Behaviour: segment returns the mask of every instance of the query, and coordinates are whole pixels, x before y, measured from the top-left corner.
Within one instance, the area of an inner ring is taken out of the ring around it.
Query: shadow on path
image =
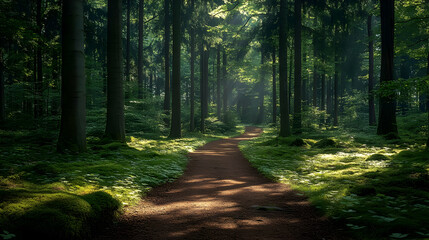
[[[238,148],[238,142],[248,140],[260,134],[263,129],[252,127],[246,127],[246,131],[243,135],[233,138],[214,141],[189,154],[190,161],[184,175],[175,182],[161,186],[152,190],[142,201],[139,205],[128,209],[114,228],[106,230],[98,239],[301,239],[344,239],[327,219],[319,216],[314,209],[303,196],[298,195],[285,184],[274,183],[259,174],[242,155]]]

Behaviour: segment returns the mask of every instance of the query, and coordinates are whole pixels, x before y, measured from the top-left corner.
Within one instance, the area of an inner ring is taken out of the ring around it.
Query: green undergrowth
[[[358,132],[341,129],[316,130],[302,134],[298,137],[289,137],[285,138],[277,137],[278,131],[272,128],[266,129],[263,135],[250,141],[241,143],[240,148],[253,166],[266,176],[277,181],[289,184],[295,189],[305,194],[313,204],[325,214],[339,222],[358,239],[429,239],[429,153],[424,147],[424,138],[419,137],[413,138],[412,131],[406,130],[407,136],[399,140],[386,140],[374,134],[375,128],[369,127]],[[399,119],[400,125],[403,120]]]
[[[102,139],[103,123],[97,115],[104,115],[103,110],[93,110],[88,117],[88,144],[86,152],[78,155],[55,153],[57,132],[50,129],[51,125],[38,129],[0,130],[0,239],[11,237],[21,239],[28,239],[37,236],[46,239],[87,239],[93,230],[110,222],[121,212],[124,206],[134,205],[153,187],[176,179],[182,174],[187,164],[187,154],[210,141],[235,135],[243,131],[243,126],[229,132],[217,133],[213,131],[209,134],[185,133],[182,139],[170,139],[165,136],[165,127],[161,126],[162,116],[154,111],[150,120],[139,114],[135,108],[125,117],[129,120],[126,144],[117,142],[109,143]],[[128,108],[132,107],[134,103],[129,103]],[[152,130],[148,125],[155,125]]]

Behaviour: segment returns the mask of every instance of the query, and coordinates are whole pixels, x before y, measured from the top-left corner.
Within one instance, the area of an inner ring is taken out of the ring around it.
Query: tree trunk
[[[0,123],[6,122],[5,121],[5,89],[4,76],[4,72],[5,66],[4,68],[3,54],[3,50],[0,45]]]
[[[195,78],[195,30],[193,25],[191,23],[190,30],[190,53],[191,57],[190,62],[191,73],[190,80],[191,84],[190,89],[190,130],[191,132],[195,130]],[[194,10],[195,0],[191,0],[191,14],[194,14]]]
[[[84,27],[83,4],[83,0],[70,0],[63,2],[62,13],[62,76],[61,99],[61,121],[60,132],[57,147],[58,152],[70,151],[75,152],[82,152],[86,150],[86,98],[84,40]]]
[[[201,35],[200,54],[200,103],[201,107],[200,105],[201,114],[200,112],[201,117],[200,124],[200,129],[201,133],[205,133],[205,108],[204,110],[205,103],[204,105],[205,97],[205,90],[204,92],[205,86],[205,72],[204,74],[205,69],[204,64],[205,66],[205,58],[204,41],[202,36]]]
[[[121,25],[122,11],[122,0],[108,0],[108,25],[107,29],[108,33],[107,46],[107,116],[105,136],[111,140],[125,142],[125,131],[124,108],[123,70],[122,43],[122,29]]]
[[[294,106],[293,129],[294,134],[300,134],[302,131],[301,101],[302,101],[301,95],[302,93],[301,70],[302,72],[301,65],[301,27],[302,22],[301,15],[301,0],[295,0],[294,8],[295,10],[295,40],[294,39],[295,45],[295,51],[294,62],[295,72],[294,77],[295,75],[294,82]]]
[[[173,66],[172,89],[172,108],[171,125],[170,138],[181,138],[181,93],[180,68],[181,46],[181,0],[174,0],[172,5],[173,15]]]
[[[170,48],[169,50],[170,42],[170,16],[169,18],[170,12],[170,0],[164,0],[164,58],[165,82],[164,109],[166,116],[167,114],[167,119],[165,119],[166,123],[168,123],[168,117],[170,114]]]
[[[35,118],[39,118],[42,116],[43,112],[43,72],[42,49],[42,45],[43,43],[41,38],[42,36],[42,11],[41,7],[42,3],[42,0],[37,0],[36,13],[36,18],[38,35],[39,38],[37,42],[36,63],[36,69],[35,69],[37,73],[35,80],[35,84],[34,89],[35,93],[34,108],[34,116]]]
[[[279,72],[280,104],[280,132],[279,136],[286,137],[290,135],[289,104],[288,85],[287,76],[287,16],[287,0],[280,0],[279,23]]]
[[[143,73],[144,61],[144,57],[143,53],[144,43],[144,0],[140,0],[139,3],[139,30],[138,51],[138,97],[139,99],[143,99],[143,85],[144,77]]]
[[[130,24],[130,16],[131,0],[127,0],[127,17],[126,22],[127,26],[126,43],[126,59],[125,74],[127,89],[125,96],[128,99],[130,96],[130,92],[131,90],[129,86],[130,78],[130,37],[131,33]]]
[[[369,47],[369,77],[368,86],[369,108],[369,125],[371,126],[375,126],[376,124],[375,106],[374,95],[373,88],[374,90],[374,49],[373,45],[372,20],[372,16],[368,16],[367,28],[368,32],[369,44],[368,49]]]
[[[314,33],[313,36],[313,44],[314,62],[313,81],[313,94],[312,99],[313,107],[317,107],[317,92],[319,76],[318,75],[318,54],[317,43],[318,41],[316,33]]]
[[[426,102],[426,106],[428,110],[427,115],[428,113],[428,120],[427,122],[428,126],[427,130],[428,129],[427,135],[428,135],[427,143],[426,144],[426,148],[429,149],[429,95],[427,95]],[[428,51],[427,60],[427,74],[429,77],[429,53]],[[425,90],[429,92],[429,87]]]
[[[265,83],[265,66],[264,68],[265,60],[265,51],[262,46],[261,49],[261,56],[260,71],[260,75],[259,88],[258,86],[259,92],[258,100],[259,102],[259,110],[258,115],[256,121],[257,124],[262,124],[264,121],[265,109],[264,105]]]
[[[223,54],[222,73],[223,91],[223,114],[224,122],[226,121],[228,110],[228,87],[227,68],[227,57],[226,50],[227,49],[223,48]]]
[[[339,28],[335,27],[335,34],[334,38],[335,44],[335,51],[334,56],[335,54],[334,61],[335,59],[334,74],[334,79],[333,88],[334,93],[333,114],[333,124],[334,126],[338,126],[339,103],[339,88],[338,84],[339,80],[339,64],[338,41],[338,29]]]
[[[380,0],[381,18],[381,26],[382,48],[381,67],[380,84],[383,86],[394,80],[393,72],[394,68],[394,0]],[[386,95],[382,95],[380,98],[379,121],[377,132],[378,135],[389,135],[388,138],[398,138],[398,131],[396,121],[396,108],[395,93],[389,93]]]
[[[272,111],[273,117],[273,123],[276,124],[277,120],[277,91],[276,72],[276,53],[275,55],[276,49],[277,48],[273,47],[272,58],[272,75],[273,73],[272,80],[273,86],[272,93],[272,97],[273,113]]]
[[[292,114],[293,110],[292,103],[292,97],[293,71],[294,54],[293,56],[294,49],[293,42],[292,40],[292,45],[290,49],[289,64],[289,79],[288,86],[289,84],[288,93],[288,104],[289,114]]]
[[[216,92],[217,108],[217,115],[218,119],[221,119],[221,109],[222,105],[221,98],[221,49],[220,45],[218,45],[217,50],[217,79],[216,86],[217,94]]]

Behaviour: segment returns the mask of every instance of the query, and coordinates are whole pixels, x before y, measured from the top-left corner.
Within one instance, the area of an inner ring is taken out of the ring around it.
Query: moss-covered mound
[[[309,145],[301,138],[296,138],[293,142],[288,145],[292,146],[301,147]]]
[[[108,221],[112,221],[120,207],[120,203],[110,195],[104,192],[95,192],[81,196],[66,193],[32,192],[24,190],[1,190],[0,197],[3,203],[0,209],[0,224],[6,229],[16,235],[17,239],[33,239],[37,238],[50,239],[86,239],[90,237],[92,230]]]
[[[374,154],[370,156],[365,160],[370,161],[375,161],[386,160],[390,160],[390,157],[386,156],[382,154]]]
[[[323,139],[319,141],[314,144],[314,147],[319,148],[332,148],[337,146],[337,142],[335,140],[328,138],[324,139]]]

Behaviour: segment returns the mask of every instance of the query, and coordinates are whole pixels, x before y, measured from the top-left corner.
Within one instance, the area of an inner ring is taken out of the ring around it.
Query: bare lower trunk
[[[181,0],[174,0],[173,3],[173,51],[173,59],[172,92],[172,108],[171,125],[170,138],[181,138],[181,88],[180,73],[181,39],[181,4]]]
[[[280,0],[279,25],[279,73],[280,103],[280,131],[279,136],[286,137],[290,135],[290,131],[289,108],[289,96],[288,92],[287,69],[287,15],[287,0]]]
[[[276,53],[276,49],[274,46],[272,54],[272,75],[273,73],[272,80],[272,84],[273,82],[272,89],[272,97],[273,113],[272,111],[273,117],[273,123],[276,124],[277,120],[277,91],[276,72],[276,56],[275,51]]]
[[[83,0],[71,0],[63,2],[62,15],[62,76],[61,99],[61,125],[57,148],[59,152],[69,151],[76,152],[81,152],[86,150],[86,108],[85,69],[84,48]]]
[[[368,87],[369,107],[369,125],[371,126],[375,126],[376,124],[375,105],[373,89],[374,89],[374,50],[372,36],[373,38],[372,29],[372,16],[368,16],[368,28],[367,26],[368,32],[368,36],[370,40],[369,43],[369,76]]]
[[[144,34],[144,0],[140,0],[139,3],[139,30],[138,51],[138,98],[141,99],[143,98],[143,77],[144,79],[143,72],[143,64],[144,58],[143,54]]]
[[[216,96],[217,104],[216,102],[217,108],[217,115],[218,119],[221,119],[221,108],[222,104],[221,99],[221,53],[220,44],[217,48],[217,72],[216,91]]]
[[[193,26],[191,26],[190,33],[190,53],[191,57],[190,64],[191,71],[190,82],[190,112],[190,130],[191,132],[195,130],[195,78],[195,31]],[[192,14],[194,10],[194,8],[195,0],[191,0],[191,4]]]
[[[294,61],[295,65],[294,94],[294,105],[293,128],[293,132],[296,134],[300,134],[302,131],[302,119],[301,112],[302,92],[301,69],[301,19],[301,0],[295,0],[295,14],[296,18],[295,23],[295,52]]]
[[[108,0],[108,27],[107,56],[107,116],[105,136],[111,140],[125,142],[125,131],[124,108],[123,70],[122,53],[122,29],[121,25],[122,11],[122,0]]]

